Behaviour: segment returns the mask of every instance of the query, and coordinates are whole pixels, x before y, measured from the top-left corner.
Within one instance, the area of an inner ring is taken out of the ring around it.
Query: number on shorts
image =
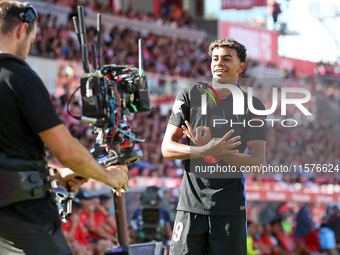
[[[179,222],[178,221],[175,225],[173,235],[173,241],[175,242],[179,241],[183,230],[183,223]]]

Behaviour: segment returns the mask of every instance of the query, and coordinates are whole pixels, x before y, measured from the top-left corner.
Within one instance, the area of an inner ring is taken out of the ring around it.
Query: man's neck
[[[15,54],[15,44],[16,46],[15,40],[11,37],[5,37],[0,35],[0,49],[1,53],[7,53],[16,55]]]
[[[8,53],[13,54],[5,48],[1,47],[0,52],[1,53]],[[1,45],[1,41],[0,43]]]
[[[213,79],[212,83],[212,87],[214,87],[214,88],[222,100],[223,99],[227,97],[231,94],[231,91],[227,88],[219,87],[220,84],[220,86],[222,85],[223,87],[223,84],[237,86],[237,79],[229,80],[225,83],[221,83],[214,79]]]

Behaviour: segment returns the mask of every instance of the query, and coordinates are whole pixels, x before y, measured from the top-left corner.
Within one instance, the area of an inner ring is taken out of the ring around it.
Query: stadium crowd
[[[262,254],[263,255],[297,255],[301,254],[322,255],[334,255],[339,254],[340,246],[339,225],[340,217],[339,208],[336,206],[329,206],[324,213],[321,224],[316,224],[313,218],[310,205],[304,204],[295,211],[291,209],[289,210],[278,210],[277,217],[264,224],[257,222],[248,221],[247,228],[248,232],[247,245],[248,255]],[[287,207],[286,205],[282,205],[281,208]]]
[[[119,65],[126,64],[138,66],[138,46],[137,42],[139,38],[143,38],[145,43],[143,47],[144,69],[147,72],[175,76],[185,78],[205,79],[211,77],[210,66],[210,58],[207,51],[208,44],[204,42],[200,43],[178,38],[176,39],[167,36],[163,36],[150,33],[144,36],[137,32],[127,28],[123,29],[116,26],[110,30],[103,24],[102,40],[103,60],[104,64],[115,64]],[[40,22],[37,37],[34,45],[31,49],[31,54],[45,57],[69,60],[81,60],[78,40],[71,18],[68,23],[57,26],[57,17],[50,15],[39,15]],[[92,27],[87,27],[87,41],[89,45],[96,42],[96,28]],[[259,64],[259,62],[249,59],[247,66],[253,67]]]
[[[159,14],[157,15],[153,12],[146,13],[135,11],[131,3],[127,3],[126,8],[120,4],[116,5],[115,6],[114,1],[100,1],[92,0],[88,1],[70,0],[57,0],[56,3],[68,6],[72,8],[71,16],[73,13],[77,13],[76,9],[78,5],[83,5],[85,10],[86,14],[95,12],[106,13],[118,16],[125,17],[129,19],[135,19],[143,22],[152,23],[156,23],[160,25],[168,25],[174,27],[185,27],[192,28],[196,25],[192,21],[191,17],[189,16],[188,12],[179,7],[176,3],[167,3],[170,1],[161,1],[159,8]]]
[[[191,29],[195,29],[195,25],[187,12],[180,8],[175,4],[167,4],[166,1],[161,1],[160,11],[160,15],[157,16],[153,13],[144,14],[133,11],[131,4],[123,11],[115,11],[113,7],[102,1],[90,0],[92,1],[64,0],[59,1],[53,1],[59,4],[70,6],[71,10],[68,22],[57,27],[58,17],[51,14],[45,15],[39,13],[39,28],[36,42],[31,52],[40,56],[73,60],[80,60],[78,41],[74,28],[71,17],[77,14],[76,7],[80,4],[84,5],[87,13],[94,12],[109,13],[132,19],[137,19],[143,22],[154,22],[160,25],[169,25],[173,27],[185,27]],[[206,50],[208,45],[204,43],[199,44],[180,39],[176,40],[163,36],[159,36],[151,33],[145,38],[147,44],[143,51],[146,58],[145,71],[176,75],[183,77],[210,77],[209,68],[209,57]],[[137,64],[137,41],[142,35],[129,29],[121,29],[116,26],[109,31],[105,25],[103,25],[103,34],[104,64]],[[315,75],[323,78],[330,77],[339,77],[340,73],[339,60],[334,63],[318,62],[314,71]],[[89,27],[87,37],[89,44],[95,42],[95,27]],[[283,70],[291,77],[295,77],[302,74],[295,73],[294,67],[292,70]],[[260,64],[253,60],[248,60],[247,66],[252,66]],[[178,58],[184,59],[179,62]]]
[[[318,62],[317,65],[315,72],[316,74],[321,76],[324,77],[339,77],[340,75],[340,62],[338,61],[332,64],[328,62],[325,62],[327,63],[320,61],[322,62]]]
[[[204,43],[201,44],[179,39],[175,40],[165,36],[161,36],[150,33],[145,39],[143,50],[144,58],[144,71],[162,74],[177,75],[183,77],[210,77],[209,64],[209,57],[206,51],[207,45]],[[79,45],[71,20],[68,24],[56,27],[56,22],[50,22],[51,16],[41,16],[41,25],[34,45],[31,51],[33,55],[70,60],[80,60]],[[109,32],[103,25],[103,58],[104,64],[115,64],[119,65],[126,64],[137,66],[138,62],[138,46],[137,42],[141,35],[129,29],[121,29],[118,27],[113,27]],[[89,44],[94,43],[96,39],[95,35],[96,29],[92,27],[87,29],[87,40]]]

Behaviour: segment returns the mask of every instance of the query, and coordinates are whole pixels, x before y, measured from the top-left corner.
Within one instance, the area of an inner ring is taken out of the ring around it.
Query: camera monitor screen
[[[130,255],[162,255],[162,243],[160,242],[156,242],[158,243],[148,243],[131,245],[129,246],[130,250]]]
[[[134,244],[127,246],[117,247],[113,248],[109,248],[105,251],[104,255],[163,255],[164,253],[164,249],[162,243],[163,242],[149,242],[151,243]]]

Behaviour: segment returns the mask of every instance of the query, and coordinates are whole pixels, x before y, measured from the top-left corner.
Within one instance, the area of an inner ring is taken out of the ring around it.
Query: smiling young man
[[[34,41],[37,30],[36,26],[38,15],[32,4],[17,1],[1,0],[0,5],[0,146],[0,254],[32,254],[60,255],[73,254],[67,243],[63,234],[57,205],[53,201],[51,191],[51,179],[57,179],[63,187],[70,184],[72,192],[76,192],[87,178],[92,178],[115,188],[120,192],[120,188],[127,189],[127,166],[115,166],[106,168],[98,164],[88,150],[72,137],[57,115],[50,99],[49,94],[41,80],[25,61],[31,45]],[[45,153],[44,142],[53,154],[66,168],[61,169],[50,177],[45,159]],[[76,176],[85,177],[80,181]]]
[[[246,48],[238,42],[230,38],[225,38],[211,43],[209,53],[212,58],[211,69],[213,78],[210,84],[196,84],[185,89],[177,95],[163,141],[162,152],[164,157],[184,160],[185,169],[173,232],[170,254],[175,255],[190,254],[194,255],[217,254],[231,254],[246,255],[246,212],[245,181],[243,173],[239,170],[244,166],[255,166],[260,167],[264,163],[266,134],[265,125],[261,127],[254,127],[247,125],[249,120],[261,118],[265,122],[265,116],[256,116],[249,111],[245,100],[245,113],[241,115],[233,114],[233,101],[238,99],[231,92],[233,86],[238,89],[238,82],[239,74],[245,69],[246,61]],[[264,106],[257,98],[253,98],[254,107],[259,110],[263,110]],[[188,145],[178,143],[184,134],[189,138]],[[226,120],[221,124],[215,125],[215,119]],[[249,154],[243,154],[247,147]],[[242,91],[242,95],[246,98],[246,93]],[[231,87],[222,87],[226,84]]]

